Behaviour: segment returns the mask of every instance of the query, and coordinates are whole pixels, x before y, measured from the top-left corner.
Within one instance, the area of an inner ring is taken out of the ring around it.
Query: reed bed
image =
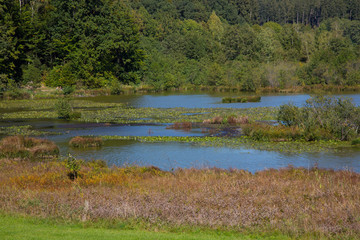
[[[278,170],[270,169],[253,174],[242,170],[200,169],[179,169],[169,172],[162,171],[155,167],[146,167],[108,168],[95,162],[82,165],[78,178],[73,181],[67,176],[68,170],[63,162],[25,162],[21,163],[8,159],[2,159],[0,163],[0,210],[9,213],[17,213],[46,218],[60,219],[66,221],[82,221],[93,222],[105,220],[111,222],[135,222],[147,228],[158,229],[169,227],[178,228],[182,226],[197,228],[229,230],[243,232],[269,232],[278,231],[293,237],[310,236],[311,239],[318,238],[356,239],[360,233],[360,174],[349,171],[334,171],[315,168],[307,169],[290,167]]]
[[[4,138],[0,142],[0,158],[10,158],[27,159],[38,160],[46,158],[56,158],[59,154],[59,149],[54,142],[44,139],[20,136],[9,136]]]
[[[101,138],[100,137],[84,136],[77,136],[73,138],[69,141],[69,143],[70,147],[77,148],[86,148],[93,147],[91,148],[97,147],[101,147],[103,144],[103,142]]]

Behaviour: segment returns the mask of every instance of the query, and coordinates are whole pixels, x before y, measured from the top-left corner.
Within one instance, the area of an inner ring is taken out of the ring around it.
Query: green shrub
[[[65,86],[62,90],[64,95],[67,96],[65,95],[69,95],[75,91],[75,88],[72,86]]]
[[[304,131],[304,138],[309,141],[324,139],[351,140],[357,137],[360,132],[360,108],[355,106],[349,99],[317,96],[309,99],[303,108],[299,108],[290,104],[281,106],[277,118],[280,124],[287,126],[296,126],[300,128]]]
[[[278,113],[277,120],[282,124],[286,126],[297,126],[301,123],[302,115],[300,108],[291,104],[288,104],[280,106],[280,109]]]
[[[73,110],[70,103],[70,99],[68,98],[59,98],[57,102],[55,104],[55,109],[57,112],[59,118],[64,119],[71,119],[71,118],[73,111]]]
[[[67,176],[68,176],[70,180],[74,180],[79,177],[79,172],[81,168],[82,164],[83,166],[83,162],[82,160],[78,160],[69,153],[67,158],[64,159],[64,161],[65,165],[68,170]]]

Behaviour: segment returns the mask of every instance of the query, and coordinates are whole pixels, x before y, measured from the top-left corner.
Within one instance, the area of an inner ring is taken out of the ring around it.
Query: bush
[[[74,148],[79,148],[96,147],[100,147],[104,144],[103,143],[102,139],[98,137],[82,136],[76,136],[70,140],[69,145]]]
[[[73,111],[73,110],[70,103],[70,99],[68,98],[59,98],[55,105],[55,110],[57,111],[58,117],[58,118],[65,119],[71,119]]]
[[[66,175],[70,178],[69,179],[74,181],[75,179],[79,177],[79,172],[81,168],[82,164],[83,166],[83,161],[79,160],[78,160],[70,154],[68,154],[68,157],[64,159],[64,161],[65,165],[68,170],[68,174]]]
[[[280,106],[280,109],[278,113],[277,120],[282,124],[286,126],[298,126],[301,122],[302,117],[301,114],[302,114],[300,109],[298,107],[291,104],[288,104]]]
[[[75,88],[72,86],[65,86],[62,90],[64,95],[67,96],[65,95],[69,95],[75,91]]]
[[[281,106],[277,118],[280,124],[287,126],[296,126],[300,128],[304,131],[304,136],[308,141],[323,139],[327,139],[350,140],[356,138],[360,132],[360,108],[355,106],[349,99],[316,96],[306,101],[305,106],[301,109],[290,104]]]

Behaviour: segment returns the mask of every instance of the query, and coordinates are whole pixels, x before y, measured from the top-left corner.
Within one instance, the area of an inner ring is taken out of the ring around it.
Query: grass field
[[[104,240],[115,240],[119,239],[134,240],[146,239],[147,240],[159,240],[166,239],[187,240],[194,239],[195,240],[228,239],[291,239],[285,236],[277,235],[270,236],[250,235],[245,236],[233,233],[219,232],[221,233],[214,232],[182,233],[152,232],[141,230],[130,230],[110,229],[90,227],[83,227],[79,225],[56,224],[34,219],[19,217],[13,217],[2,215],[0,215],[0,239],[5,240],[32,240],[30,239],[43,240],[72,239],[80,240],[84,239],[89,240],[95,240],[99,239]]]

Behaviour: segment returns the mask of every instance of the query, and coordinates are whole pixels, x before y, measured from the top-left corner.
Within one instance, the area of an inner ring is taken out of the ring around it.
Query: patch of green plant
[[[74,181],[75,179],[79,177],[79,172],[81,168],[82,164],[83,166],[83,161],[77,159],[69,153],[67,157],[63,160],[66,167],[68,171],[68,175],[69,179]]]
[[[301,140],[294,141],[272,142],[256,141],[249,137],[245,136],[233,138],[231,137],[191,137],[155,136],[101,136],[105,140],[137,141],[147,143],[173,142],[194,144],[198,146],[211,147],[217,147],[242,148],[259,150],[270,151],[274,151],[290,153],[317,152],[324,152],[329,151],[338,152],[345,151],[351,147],[351,143],[346,141],[319,141],[309,142]]]
[[[261,97],[259,96],[245,96],[241,97],[226,97],[222,99],[222,103],[240,103],[255,102],[259,102],[261,101]]]
[[[294,126],[300,128],[303,132],[303,138],[309,141],[324,139],[350,140],[359,136],[360,132],[360,107],[355,106],[350,99],[337,98],[322,96],[316,96],[307,100],[303,108],[300,108],[290,104],[281,106],[277,118],[280,123],[286,126]]]
[[[133,220],[132,222],[118,221],[120,220],[112,221],[84,222],[80,223],[75,221],[66,223],[57,221],[50,219],[41,219],[19,216],[0,214],[0,238],[4,240],[21,239],[25,240],[32,239],[46,240],[50,238],[55,240],[57,239],[61,240],[65,239],[94,240],[100,239],[107,240],[121,240],[125,239],[130,240],[167,240],[171,239],[178,240],[204,240],[221,239],[225,240],[230,239],[246,240],[257,239],[274,239],[285,240],[293,238],[275,232],[266,232],[261,231],[250,233],[241,233],[233,231],[204,229],[200,229],[193,226],[183,227],[163,227],[161,232],[155,229],[152,230],[144,227],[146,223],[141,223],[140,220]]]
[[[74,148],[81,148],[96,147],[100,147],[104,144],[103,143],[102,139],[98,137],[88,136],[76,136],[69,141],[69,145]]]
[[[28,125],[24,125],[26,126],[16,126],[4,127],[0,127],[0,135],[17,135],[32,136],[51,135],[55,135],[60,134],[62,133],[58,133],[46,131],[41,131],[32,129],[32,126]]]

